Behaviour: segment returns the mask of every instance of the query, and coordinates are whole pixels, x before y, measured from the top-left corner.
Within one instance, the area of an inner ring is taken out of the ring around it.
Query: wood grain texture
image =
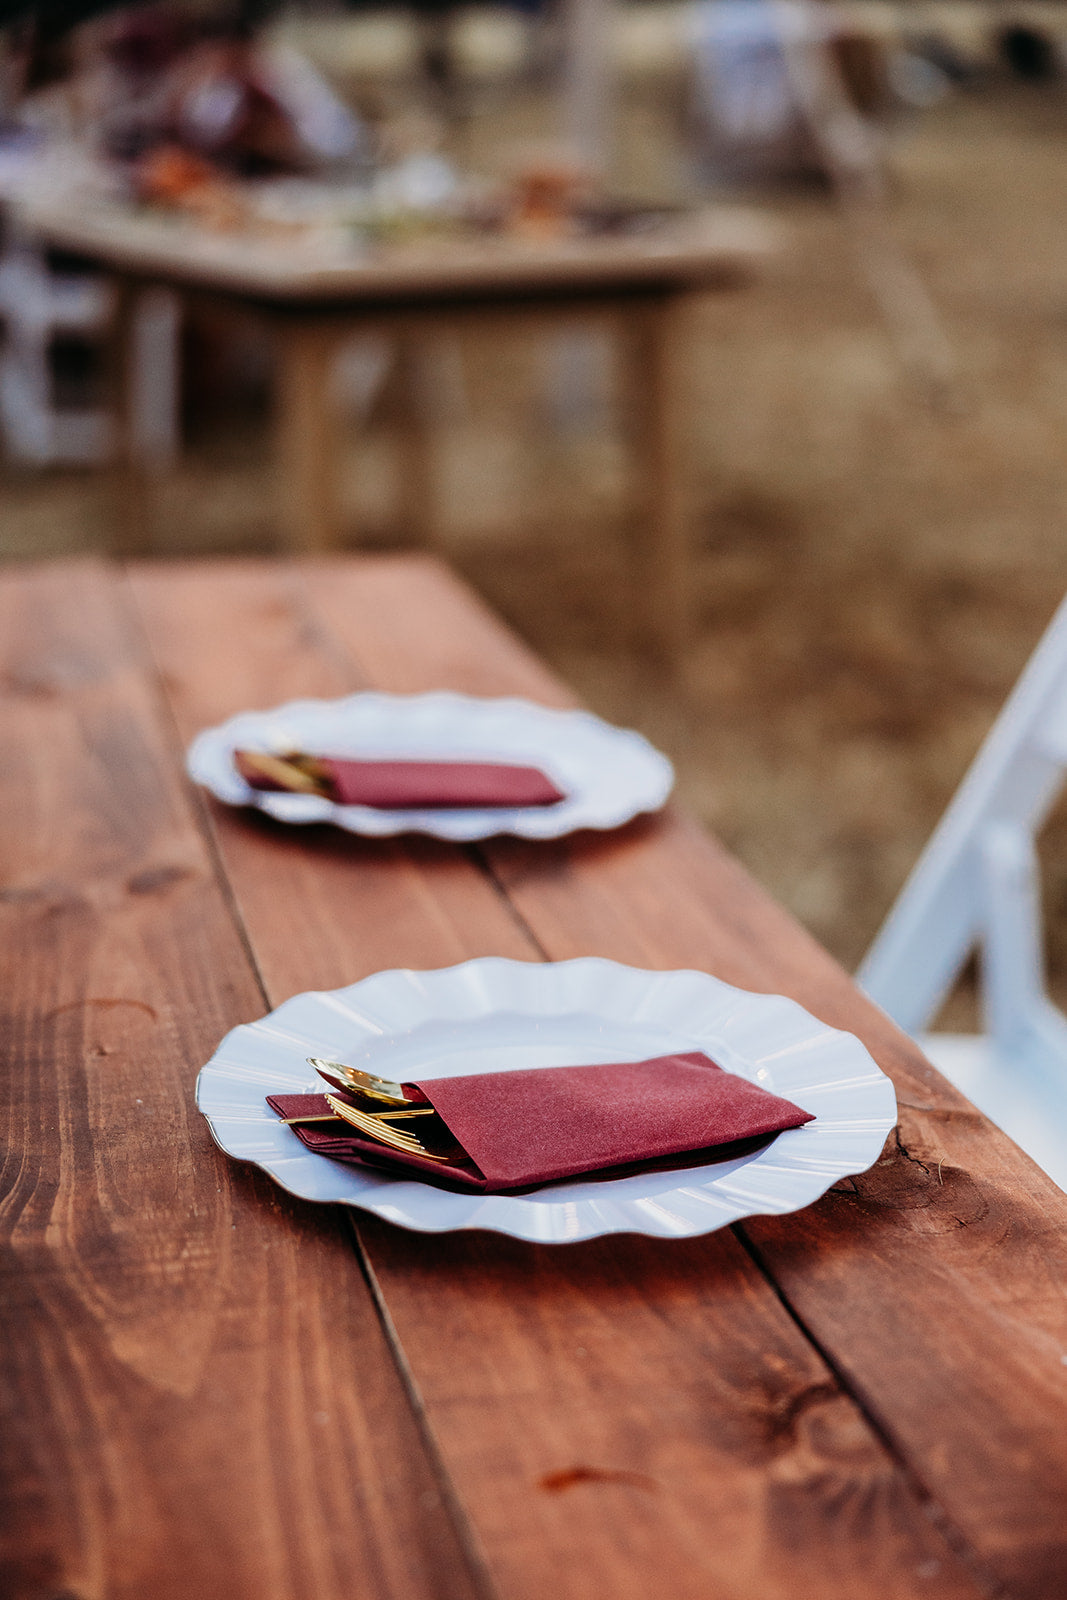
[[[946,1540],[910,1470],[895,1459],[732,1234],[674,1245],[619,1237],[562,1250],[538,1249],[482,1234],[420,1237],[360,1219],[358,1229],[446,1465],[499,1593],[511,1600],[603,1594],[755,1600],[924,1595],[979,1596],[990,1589]],[[333,693],[373,678],[383,687],[408,687],[404,675],[436,669],[437,681],[457,683],[469,669],[507,689],[513,676],[553,693],[551,681],[517,640],[499,629],[433,563],[411,560],[311,566],[303,578],[263,566],[135,572],[134,588],[183,738],[241,704],[270,704],[280,670],[306,693],[310,681]],[[539,953],[473,854],[422,843],[384,846],[341,835],[326,849],[304,831],[272,829],[212,806],[218,847],[271,1000],[399,964],[446,964],[457,949],[534,958]],[[227,687],[211,637],[244,641],[237,677],[246,700],[219,705]],[[278,904],[290,906],[296,893],[307,902],[279,936]],[[338,883],[368,888],[338,896]]]
[[[493,842],[485,851],[495,876],[543,949],[554,959],[594,953],[649,967],[697,966],[741,987],[789,994],[826,1022],[859,1034],[897,1086],[901,1125],[879,1163],[796,1217],[748,1221],[742,1233],[843,1378],[968,1543],[1011,1594],[1053,1600],[1067,1585],[1067,1259],[1067,1197],[942,1078],[885,1016],[859,994],[839,967],[692,822],[672,811],[608,836],[584,835],[542,850],[517,841]],[[440,684],[474,692],[511,692],[559,703],[559,693],[483,609],[469,607],[458,590],[422,568],[421,593],[435,596],[433,634],[413,604],[382,625],[383,597],[400,575],[382,568],[349,573],[319,569],[312,586],[330,626],[352,640],[372,681],[413,691]]]
[[[241,811],[209,802],[209,816],[272,1005],[299,989],[337,987],[388,965],[441,966],[489,953],[535,960],[538,954],[493,883],[475,868],[465,852],[431,839],[362,841],[329,826],[292,829],[254,811]],[[269,706],[292,698],[341,694],[365,685],[365,680],[315,615],[304,587],[292,569],[233,561],[205,568],[138,568],[132,575],[133,588],[182,739],[244,707]]]
[[[465,1554],[345,1228],[329,1210],[305,1207],[216,1151],[192,1100],[196,1071],[227,1028],[262,1013],[263,1001],[182,782],[161,702],[111,575],[89,566],[7,573],[0,582],[0,805],[4,819],[0,904],[3,1166],[0,1196],[0,1591],[7,1600],[319,1600],[365,1594],[379,1600],[473,1600],[485,1591]]]

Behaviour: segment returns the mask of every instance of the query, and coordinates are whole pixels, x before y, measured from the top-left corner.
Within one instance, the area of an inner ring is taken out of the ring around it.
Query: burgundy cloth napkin
[[[533,767],[474,761],[358,760],[322,757],[321,763],[327,770],[334,800],[343,805],[362,805],[377,809],[510,808],[554,805],[566,797],[543,771]],[[241,772],[252,788],[275,790],[282,787],[265,776]]]
[[[403,1086],[436,1109],[468,1159],[460,1166],[443,1166],[420,1157],[394,1153],[348,1129],[312,1125],[294,1130],[309,1149],[343,1160],[412,1167],[441,1182],[493,1193],[528,1187],[576,1175],[703,1150],[771,1134],[812,1121],[811,1113],[721,1068],[700,1051],[642,1061],[491,1073],[462,1078],[421,1080]],[[323,1096],[271,1096],[267,1102],[283,1117],[328,1110]],[[418,1135],[419,1119],[409,1125]]]

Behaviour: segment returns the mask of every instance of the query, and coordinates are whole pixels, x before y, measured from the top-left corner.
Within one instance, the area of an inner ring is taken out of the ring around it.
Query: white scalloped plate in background
[[[297,824],[329,822],[356,833],[377,837],[415,831],[454,841],[468,841],[506,833],[533,839],[557,838],[581,828],[610,829],[663,805],[673,784],[672,763],[637,732],[614,727],[587,711],[550,709],[521,699],[482,699],[439,691],[410,697],[368,691],[332,701],[296,701],[269,711],[240,713],[219,726],[202,732],[192,743],[187,758],[190,775],[226,804],[258,806],[279,821]],[[322,797],[252,790],[235,769],[232,753],[239,747],[280,753],[291,749],[348,758],[468,760],[533,765],[544,771],[567,796],[552,807],[386,811],[363,806],[340,806]]]
[[[668,1237],[696,1236],[755,1214],[781,1214],[807,1206],[841,1178],[863,1171],[876,1160],[897,1117],[894,1089],[857,1038],[821,1023],[788,998],[740,990],[698,971],[653,972],[591,957],[545,965],[485,957],[446,969],[383,971],[341,990],[298,994],[257,1022],[231,1030],[198,1077],[197,1101],[219,1146],[234,1158],[253,1162],[301,1199],[349,1204],[420,1232],[484,1228],[538,1243],[562,1243],[622,1232]],[[636,1059],[694,1050],[816,1114],[814,1122],[782,1133],[756,1153],[700,1167],[558,1183],[521,1195],[474,1195],[345,1165],[310,1152],[266,1105],[264,1095],[321,1089],[305,1057],[332,1057],[393,1080]]]

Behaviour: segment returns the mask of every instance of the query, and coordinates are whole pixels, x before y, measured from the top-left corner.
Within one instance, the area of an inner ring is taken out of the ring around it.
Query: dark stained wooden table
[[[948,1086],[815,943],[713,842],[674,810],[611,835],[457,848],[426,840],[367,842],[330,830],[291,830],[210,804],[183,778],[182,749],[193,732],[237,709],[372,685],[405,692],[439,686],[568,702],[558,683],[445,572],[426,558],[119,568],[91,563],[7,570],[0,578],[0,950],[5,1132],[0,1326],[1,1594],[8,1600],[719,1600],[1060,1600],[1067,1591],[1067,1197]],[[534,1247],[482,1232],[422,1237],[338,1208],[306,1205],[217,1151],[192,1101],[196,1073],[223,1033],[303,989],[335,987],[391,965],[438,966],[489,953],[539,961],[594,953],[652,967],[696,966],[738,985],[788,993],[832,1025],[857,1031],[897,1083],[901,1126],[876,1165],[805,1211],[678,1243],[618,1236],[570,1247]]]

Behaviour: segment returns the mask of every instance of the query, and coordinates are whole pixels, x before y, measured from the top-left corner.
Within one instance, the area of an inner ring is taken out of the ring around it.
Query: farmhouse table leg
[[[276,454],[285,544],[294,552],[313,552],[336,548],[341,538],[338,488],[339,444],[338,417],[331,390],[331,360],[336,348],[337,333],[328,328],[296,320],[277,324],[278,371],[277,376]]]
[[[398,335],[396,353],[402,401],[401,466],[399,481],[400,511],[405,542],[413,544],[434,543],[435,510],[432,424],[427,349],[418,332],[406,328]]]
[[[623,326],[627,361],[626,408],[629,420],[636,506],[633,539],[635,612],[642,644],[660,664],[676,672],[684,656],[690,630],[690,568],[681,447],[683,408],[679,371],[681,363],[678,304],[672,297],[626,312]]]
[[[131,282],[120,279],[117,285],[114,322],[108,353],[107,386],[111,396],[116,427],[112,471],[112,535],[109,542],[111,553],[119,559],[147,553],[150,547],[150,503],[144,453],[139,447],[136,407],[135,353],[136,321],[141,290]]]

